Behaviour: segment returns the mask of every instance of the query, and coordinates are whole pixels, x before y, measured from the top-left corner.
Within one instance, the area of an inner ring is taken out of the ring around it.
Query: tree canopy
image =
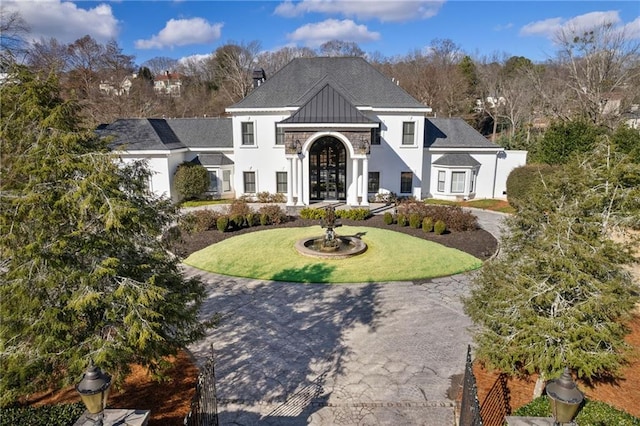
[[[168,200],[155,197],[148,188],[149,170],[140,162],[122,163],[92,131],[83,130],[79,124],[77,104],[61,100],[56,78],[36,75],[23,68],[16,68],[0,88],[1,104],[0,133],[1,146],[0,219],[0,311],[2,319],[0,323],[0,393],[2,406],[27,393],[78,380],[90,359],[117,379],[124,376],[133,361],[159,372],[166,356],[200,337],[203,331],[197,317],[204,289],[198,279],[186,279],[179,268],[179,260],[169,254],[161,237],[164,229],[176,219],[175,210]]]
[[[575,156],[543,184],[532,186],[530,194],[517,213],[507,219],[507,232],[502,241],[501,255],[485,265],[478,275],[470,295],[464,302],[466,311],[478,327],[474,337],[477,347],[477,357],[510,374],[540,373],[542,377],[552,377],[560,374],[565,366],[575,370],[578,376],[590,381],[615,376],[629,355],[624,337],[627,332],[624,324],[638,299],[638,287],[626,266],[634,262],[632,240],[622,242],[611,238],[615,233],[639,227],[640,209],[640,164],[630,161],[629,155],[622,155],[602,137],[590,152]]]

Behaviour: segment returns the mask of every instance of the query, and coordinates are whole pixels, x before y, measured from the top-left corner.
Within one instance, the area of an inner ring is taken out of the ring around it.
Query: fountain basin
[[[338,243],[328,247],[324,245],[325,237],[315,237],[302,239],[297,241],[294,246],[299,253],[305,256],[324,259],[343,259],[358,255],[366,251],[367,247],[366,243],[359,238],[347,236],[339,236],[334,239]]]

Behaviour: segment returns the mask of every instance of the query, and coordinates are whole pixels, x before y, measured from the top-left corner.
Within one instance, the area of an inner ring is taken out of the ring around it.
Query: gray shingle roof
[[[235,163],[228,157],[222,153],[208,153],[204,154],[200,154],[191,162],[205,166],[217,166],[232,165]]]
[[[128,150],[168,150],[186,148],[163,119],[120,119],[102,128],[97,132],[102,136],[108,136],[113,138],[110,142],[111,148],[122,148]]]
[[[297,111],[290,117],[282,121],[282,123],[374,123],[358,110],[337,90],[327,83]]]
[[[498,145],[488,140],[461,118],[427,118],[425,121],[425,136],[424,141],[425,147],[432,148],[499,148]]]
[[[480,166],[480,163],[468,154],[466,153],[448,153],[443,155],[432,163],[435,165],[456,166],[461,167],[475,167]]]
[[[337,87],[348,99],[355,106],[406,108],[422,108],[426,107],[377,70],[362,58],[352,57],[317,57],[315,58],[297,58],[293,60],[239,102],[235,104],[230,108],[261,108],[294,106],[301,106],[308,100],[309,90],[323,80],[330,82],[333,87]]]
[[[188,148],[233,148],[231,118],[193,118],[189,119],[121,119],[105,126],[100,126],[97,130],[99,135],[112,137],[111,146],[125,149],[130,151],[141,150],[170,150]]]
[[[179,118],[165,120],[185,146],[195,148],[233,148],[232,131],[232,123],[231,118]]]

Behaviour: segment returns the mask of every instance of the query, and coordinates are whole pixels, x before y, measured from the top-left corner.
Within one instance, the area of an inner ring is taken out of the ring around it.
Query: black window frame
[[[406,172],[401,172],[400,183],[400,193],[403,194],[410,194],[412,193],[413,185],[413,174],[414,173],[405,171]]]
[[[275,145],[281,146],[285,145],[285,139],[284,128],[276,126],[275,137]]]
[[[279,193],[284,193],[286,194],[288,190],[288,172],[278,171],[276,173],[276,192]],[[280,181],[282,176],[284,176],[284,181]]]
[[[254,171],[246,171],[244,172],[243,173],[243,185],[244,193],[247,194],[251,193],[255,194],[257,192],[256,179],[256,172]],[[251,177],[251,179],[247,178]]]
[[[250,121],[242,121],[241,124],[242,146],[248,146],[255,145],[255,129],[254,122]],[[250,125],[250,131],[249,127]]]
[[[378,171],[369,171],[368,174],[368,178],[367,189],[369,193],[378,193],[380,188],[380,172]],[[373,175],[377,176],[376,177],[372,178]]]

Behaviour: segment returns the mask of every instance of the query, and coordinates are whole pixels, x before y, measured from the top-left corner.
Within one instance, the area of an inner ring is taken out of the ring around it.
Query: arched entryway
[[[324,200],[346,200],[347,182],[347,169],[346,164],[347,156],[346,149],[342,142],[336,138],[331,136],[325,136],[314,142],[310,148],[309,153],[309,191],[310,199],[315,201]]]

